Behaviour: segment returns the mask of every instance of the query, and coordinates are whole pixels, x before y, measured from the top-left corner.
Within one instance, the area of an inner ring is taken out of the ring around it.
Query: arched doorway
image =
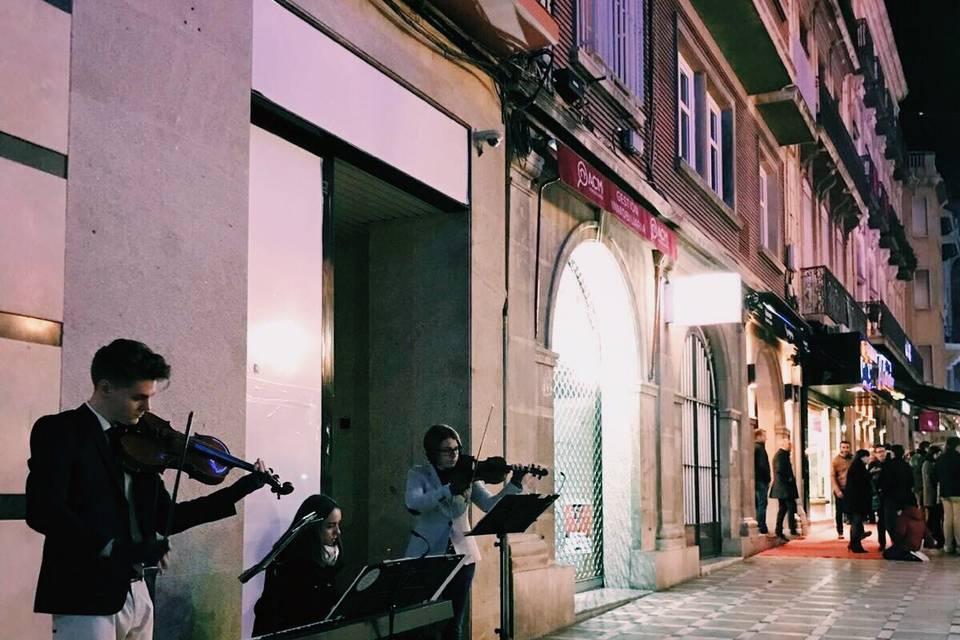
[[[633,435],[638,418],[637,400],[638,354],[634,310],[623,275],[610,249],[596,240],[578,244],[563,267],[556,293],[551,323],[551,347],[558,355],[554,379],[554,431],[557,484],[563,487],[556,505],[556,561],[575,566],[578,591],[601,586],[622,587],[629,586],[629,558],[632,532],[630,475]]]
[[[684,515],[688,542],[699,546],[701,557],[712,557],[721,554],[722,538],[720,511],[720,489],[718,416],[715,381],[710,353],[702,336],[697,332],[690,332],[685,339],[681,365],[682,423],[682,460],[684,492]]]

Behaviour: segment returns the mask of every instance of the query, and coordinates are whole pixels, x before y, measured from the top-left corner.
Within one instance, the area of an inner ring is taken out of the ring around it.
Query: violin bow
[[[172,527],[179,486],[189,447],[190,434],[194,412],[190,410],[185,428],[185,432],[184,447],[181,453],[180,461],[178,465],[171,500],[171,504],[167,516],[167,521],[164,535],[168,539]]]
[[[484,429],[482,433],[480,442],[478,446],[476,454],[474,458],[475,462],[480,460],[480,454],[490,422],[492,416],[492,412],[494,408],[494,404],[491,403],[485,423]],[[471,486],[475,479],[477,470],[477,466],[475,463],[470,480]]]

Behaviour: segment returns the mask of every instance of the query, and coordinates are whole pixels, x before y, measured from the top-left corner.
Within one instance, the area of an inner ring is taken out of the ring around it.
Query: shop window
[[[917,309],[930,309],[930,292],[929,271],[924,269],[918,269],[915,273],[913,286],[914,290],[914,307]]]
[[[914,196],[912,199],[912,222],[911,226],[912,234],[916,237],[926,237],[928,234],[927,217],[927,202],[925,196]]]
[[[632,96],[642,99],[643,93],[643,0],[578,0],[578,45],[608,68],[619,84]]]

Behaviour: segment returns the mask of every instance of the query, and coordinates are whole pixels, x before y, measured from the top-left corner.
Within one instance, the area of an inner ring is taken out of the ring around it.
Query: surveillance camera
[[[478,155],[482,155],[484,144],[490,147],[496,147],[500,145],[503,140],[503,135],[502,131],[490,129],[492,130],[485,130],[475,131],[473,134],[473,140],[474,144],[477,149]]]

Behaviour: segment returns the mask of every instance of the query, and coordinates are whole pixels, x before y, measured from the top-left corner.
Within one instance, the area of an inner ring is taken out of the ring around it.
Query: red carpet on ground
[[[878,545],[875,525],[867,525],[866,530],[872,532],[871,536],[863,540],[863,546],[869,553],[854,553],[846,549],[850,539],[838,540],[833,521],[826,522],[812,523],[810,534],[802,538],[794,538],[789,542],[765,551],[761,554],[768,557],[805,557],[836,558],[866,560],[879,560],[883,558]],[[849,535],[849,527],[846,527],[845,535]]]

